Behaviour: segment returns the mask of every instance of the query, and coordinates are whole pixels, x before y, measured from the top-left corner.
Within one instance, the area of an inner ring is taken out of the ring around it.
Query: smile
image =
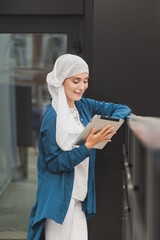
[[[82,92],[73,92],[79,95],[82,95],[84,93]]]

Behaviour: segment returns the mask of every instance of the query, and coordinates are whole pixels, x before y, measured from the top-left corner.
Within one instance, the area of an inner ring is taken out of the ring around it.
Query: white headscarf
[[[55,110],[57,114],[56,125],[56,139],[57,143],[61,149],[65,151],[73,149],[72,148],[72,144],[77,136],[82,130],[81,126],[78,126],[74,119],[73,115],[72,115],[68,105],[67,100],[64,89],[63,83],[65,79],[70,77],[84,72],[89,73],[89,71],[87,63],[80,57],[75,55],[70,54],[66,54],[61,56],[56,60],[52,73],[51,71],[47,76],[48,89],[51,95],[52,99],[52,105]]]

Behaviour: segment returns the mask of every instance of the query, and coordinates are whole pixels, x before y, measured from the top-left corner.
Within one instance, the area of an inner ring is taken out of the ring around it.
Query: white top
[[[88,157],[79,164],[75,167],[75,173],[73,189],[72,196],[73,197],[81,201],[85,201],[84,200],[87,194],[88,188],[88,175],[89,161],[89,157]],[[80,125],[83,131],[84,127],[80,121],[79,119],[79,115],[78,111],[76,107],[72,108],[70,108],[71,112],[73,115],[75,120],[79,127]]]

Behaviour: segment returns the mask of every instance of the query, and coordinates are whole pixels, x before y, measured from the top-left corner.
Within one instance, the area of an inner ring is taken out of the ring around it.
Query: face
[[[63,82],[65,92],[67,99],[67,100],[69,107],[74,107],[74,101],[76,101],[80,100],[83,94],[88,87],[88,79],[89,77],[88,73],[83,73],[72,76],[66,79],[65,78],[64,84]]]

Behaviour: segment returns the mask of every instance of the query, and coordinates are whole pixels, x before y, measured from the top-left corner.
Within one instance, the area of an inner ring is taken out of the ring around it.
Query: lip
[[[79,95],[79,96],[83,94],[83,92],[79,93],[73,92],[78,95]]]

